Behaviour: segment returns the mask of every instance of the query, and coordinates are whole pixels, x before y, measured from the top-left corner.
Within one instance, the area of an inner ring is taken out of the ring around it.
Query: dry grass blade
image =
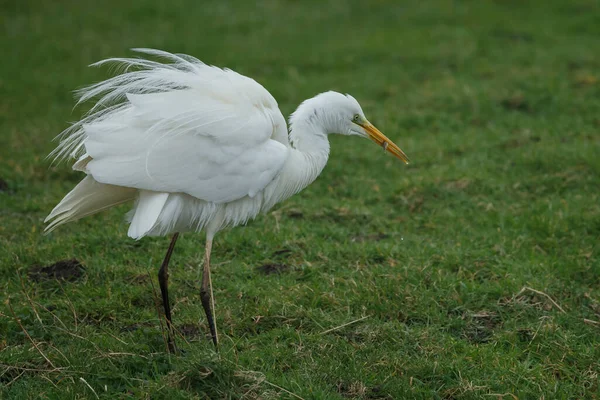
[[[341,329],[345,327],[361,321],[365,319],[371,317],[368,315],[341,325],[324,331],[320,333],[322,335]]]
[[[56,367],[52,362],[43,352],[31,337],[25,328],[22,324],[20,320],[16,315],[12,306],[10,302],[10,298],[6,299],[6,303],[8,306],[14,319],[20,327],[28,339],[47,362],[55,369],[56,369]]]
[[[295,398],[302,400],[306,400],[300,396],[293,393],[282,387],[272,383],[267,380],[264,380],[263,383],[264,383],[271,386],[288,394]]]
[[[96,327],[100,330],[113,338],[123,344],[129,346],[129,343],[128,343],[116,336],[112,334],[112,333],[105,329],[100,326]]]
[[[557,302],[552,299],[552,297],[545,293],[541,291],[525,286],[527,287],[524,287],[518,292],[516,296],[518,296],[522,294],[526,291],[530,291],[537,294],[541,295],[545,297],[558,309],[563,313],[567,313],[566,312]]]
[[[23,375],[28,371],[24,370],[23,370],[14,378],[3,386],[6,388],[7,388],[15,382]]]
[[[500,400],[507,396],[510,396],[512,399],[517,400],[518,400],[518,397],[515,395],[511,393],[501,393],[503,394],[497,393],[491,393],[487,394],[484,394],[485,396],[498,397]]]
[[[39,372],[44,373],[49,373],[61,371],[62,372],[70,372],[64,368],[57,368],[47,369],[41,368],[25,367],[10,365],[0,363],[0,367],[7,368],[7,370],[14,369],[21,371]],[[74,371],[69,371],[72,372]]]
[[[91,385],[82,377],[80,377],[79,380],[83,382],[93,393],[98,400],[99,398],[99,396],[98,395]]]
[[[59,279],[57,282],[61,288],[62,292],[64,295],[66,299],[66,301],[73,315],[73,318],[75,326],[75,331],[79,330],[78,329],[78,319],[75,307],[72,302],[70,298],[61,281]]]
[[[284,392],[297,399],[306,400],[298,395],[282,387],[272,383],[268,381],[263,373],[259,372],[240,369],[237,373],[238,374],[248,378],[252,379],[258,383],[256,384],[260,384],[264,383],[272,387]],[[223,358],[223,360],[237,367],[239,366],[227,359]]]
[[[105,355],[104,354],[100,348],[92,341],[86,338],[69,331],[69,330],[58,327],[55,328],[71,336],[79,339],[91,344],[99,354]]]
[[[59,322],[63,327],[66,331],[68,329],[66,325],[64,323],[57,315],[42,304],[38,302],[33,302],[36,304],[47,312],[51,314],[55,320]]]
[[[17,271],[17,275],[19,279],[23,293],[27,299],[38,321],[43,328],[46,329],[37,311],[37,310],[25,287],[23,279],[19,271]]]
[[[47,381],[56,388],[58,388],[58,386],[48,377],[44,375],[41,375],[41,378],[46,380]]]
[[[146,359],[148,359],[148,357],[144,356],[145,355],[131,353],[123,352],[110,352],[106,354],[109,356],[129,356],[140,357]]]

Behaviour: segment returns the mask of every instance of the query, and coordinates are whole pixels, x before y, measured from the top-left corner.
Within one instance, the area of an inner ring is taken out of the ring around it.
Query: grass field
[[[264,1],[56,1],[0,1],[0,53],[0,292],[0,399],[139,398],[470,399],[590,399],[600,397],[600,133],[600,7],[595,0],[551,1]],[[210,64],[229,67],[258,80],[276,97],[285,116],[304,99],[329,89],[352,93],[361,103],[368,118],[404,149],[413,162],[407,167],[366,140],[333,136],[330,163],[315,184],[249,225],[220,233],[213,247],[213,280],[222,345],[218,355],[212,347],[199,298],[199,266],[202,259],[203,235],[186,233],[179,241],[171,269],[171,293],[182,355],[167,354],[157,307],[156,274],[169,238],[128,239],[123,218],[126,206],[68,225],[49,235],[42,235],[44,216],[83,177],[64,164],[53,168],[44,158],[53,148],[52,138],[86,109],[73,109],[72,90],[110,76],[107,69],[88,69],[87,64],[111,56],[127,56],[131,47],[150,47],[191,54]],[[65,270],[71,280],[57,280],[40,267],[75,258],[86,268]]]

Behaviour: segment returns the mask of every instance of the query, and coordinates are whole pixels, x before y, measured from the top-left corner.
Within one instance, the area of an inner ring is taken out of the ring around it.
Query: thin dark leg
[[[210,272],[210,256],[212,244],[212,240],[207,239],[206,243],[205,256],[202,279],[200,294],[202,305],[205,311],[213,343],[218,350],[218,336],[214,314],[214,300]]]
[[[167,334],[168,336],[168,347],[170,352],[174,353],[176,350],[175,344],[173,338],[173,330],[168,292],[168,282],[169,276],[168,269],[168,265],[176,243],[179,233],[175,233],[173,236],[166,254],[158,274],[158,278],[162,296],[163,304],[168,330]]]

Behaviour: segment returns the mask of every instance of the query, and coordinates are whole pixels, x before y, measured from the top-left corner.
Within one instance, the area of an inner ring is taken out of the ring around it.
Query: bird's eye
[[[353,120],[355,122],[359,122],[360,120],[360,116],[361,115],[358,114],[354,115]]]

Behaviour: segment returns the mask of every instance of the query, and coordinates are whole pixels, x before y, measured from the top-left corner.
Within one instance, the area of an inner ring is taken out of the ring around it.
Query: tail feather
[[[162,193],[147,191],[140,191],[140,193],[128,231],[128,236],[137,240],[149,233],[158,222],[163,209],[169,197],[169,193]]]
[[[72,191],[68,193],[46,218],[44,222],[52,221],[45,229],[45,233],[49,233],[61,225],[88,216],[117,205],[134,199],[137,193],[136,189],[100,183],[95,180],[92,176],[87,175]]]

